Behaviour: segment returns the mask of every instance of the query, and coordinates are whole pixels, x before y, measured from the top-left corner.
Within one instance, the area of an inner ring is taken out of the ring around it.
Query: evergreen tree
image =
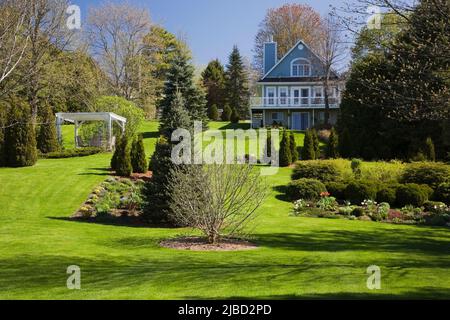
[[[339,157],[338,151],[339,143],[339,139],[336,131],[335,128],[332,128],[328,143],[327,144],[326,153],[326,157],[328,158],[335,159]]]
[[[151,158],[149,169],[153,172],[151,180],[146,183],[144,190],[145,203],[143,217],[147,222],[156,223],[165,223],[169,222],[168,215],[169,217],[170,209],[169,204],[171,195],[171,191],[167,188],[171,173],[171,169],[175,166],[171,159],[172,146],[164,136],[161,136],[157,142],[155,151]]]
[[[37,142],[38,148],[43,154],[57,151],[59,148],[59,144],[57,138],[55,119],[55,117],[53,114],[51,106],[45,105],[42,109],[41,123]]]
[[[314,146],[314,141],[313,134],[311,130],[307,130],[305,134],[304,140],[304,144],[301,153],[302,160],[312,160],[316,159],[316,152]]]
[[[223,110],[222,116],[221,117],[222,121],[230,121],[231,117],[232,111],[229,105],[227,104],[226,104]]]
[[[209,108],[208,112],[208,116],[210,120],[217,121],[219,119],[218,110],[217,106],[214,104]]]
[[[292,157],[290,143],[290,139],[286,130],[285,132],[284,130],[282,139],[280,143],[280,159],[279,159],[281,168],[282,167],[286,167],[292,164]]]
[[[248,118],[249,114],[249,102],[250,96],[248,75],[245,68],[244,63],[237,46],[234,46],[233,50],[229,57],[229,62],[227,66],[226,77],[226,91],[228,96],[227,100],[231,107],[236,110],[240,118],[244,119]]]
[[[171,109],[174,100],[179,92],[185,102],[184,107],[188,112],[191,121],[196,120],[208,123],[205,95],[203,91],[194,84],[194,67],[190,64],[188,55],[181,54],[174,57],[170,64],[164,89],[164,97],[160,104],[162,111],[161,117],[163,120],[170,117]]]
[[[160,121],[160,125],[159,129],[161,134],[169,140],[171,139],[171,136],[174,130],[176,130],[180,128],[188,130],[192,129],[191,128],[191,119],[188,112],[185,107],[185,101],[180,91],[177,91],[174,96],[169,107],[167,108]]]
[[[143,136],[140,134],[133,142],[131,152],[131,162],[134,174],[135,173],[146,173],[148,168],[143,140]]]
[[[239,122],[240,118],[238,113],[236,109],[234,108],[233,107],[232,112],[230,117],[230,121],[234,124],[240,123]]]
[[[217,59],[210,62],[202,74],[202,79],[203,85],[206,89],[206,97],[208,110],[211,110],[212,106],[219,106],[223,108],[226,100],[225,89],[225,71],[223,66],[218,59]]]
[[[130,176],[132,172],[132,167],[131,163],[130,150],[127,135],[123,135],[119,140],[116,147],[115,153],[114,168],[115,166],[116,175],[126,177]]]
[[[24,100],[13,96],[8,107],[7,121],[8,126],[5,130],[4,144],[5,162],[7,166],[14,167],[20,167],[31,166],[35,164],[37,160],[37,154],[35,130],[32,121],[30,110],[30,105]]]
[[[297,145],[295,140],[295,136],[293,132],[290,132],[290,137],[289,135],[290,141],[290,147],[292,159],[292,163],[293,163],[299,160],[299,156],[297,148]]]
[[[424,152],[427,159],[431,161],[436,161],[435,148],[434,144],[431,138],[429,136],[426,140],[425,145]]]
[[[347,128],[345,128],[340,135],[341,138],[339,140],[339,152],[342,157],[346,158],[350,158],[352,155],[351,148],[352,150],[351,143],[351,139],[349,131]]]
[[[311,134],[313,139],[314,151],[315,154],[314,159],[320,159],[321,155],[320,143],[317,132],[315,129],[311,129]]]

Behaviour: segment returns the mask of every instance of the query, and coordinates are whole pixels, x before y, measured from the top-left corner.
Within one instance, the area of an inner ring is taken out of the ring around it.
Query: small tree
[[[305,134],[304,140],[304,144],[301,152],[301,156],[302,160],[314,160],[315,158],[315,152],[313,136],[311,130],[307,130]]]
[[[424,152],[427,159],[431,161],[436,161],[435,148],[434,144],[431,138],[429,136],[426,140],[424,150],[425,148]]]
[[[311,129],[312,138],[313,138],[314,151],[315,155],[314,159],[319,159],[321,156],[320,141],[316,130],[315,129]]]
[[[138,173],[146,173],[148,168],[143,140],[143,136],[140,134],[137,139],[134,140],[133,143],[131,151],[131,162],[133,170],[133,172]]]
[[[268,190],[261,181],[258,172],[249,165],[233,165],[219,164],[206,166],[196,165],[183,168],[177,168],[172,171],[169,186],[173,191],[171,196],[170,207],[172,209],[171,218],[181,226],[191,227],[200,230],[205,236],[210,244],[218,244],[223,237],[234,237],[243,235],[249,222],[255,217],[255,213],[264,200]]]
[[[229,105],[225,105],[224,109],[223,110],[222,116],[221,117],[222,121],[230,121],[231,117],[232,111]]]
[[[127,177],[131,175],[132,171],[131,159],[130,154],[130,150],[127,136],[124,136],[120,138],[117,144],[115,152],[113,156],[112,165],[114,165],[114,169],[117,175]]]
[[[189,129],[191,123],[191,119],[185,105],[185,101],[180,91],[176,92],[172,101],[169,107],[167,107],[160,122],[160,133],[170,140],[172,133],[176,130],[180,128],[185,129]]]
[[[59,146],[57,138],[55,120],[55,116],[53,115],[51,106],[45,105],[43,108],[42,116],[41,118],[42,124],[41,124],[37,141],[38,149],[43,153],[48,153],[57,151],[59,148]]]
[[[331,131],[331,132],[327,146],[326,151],[326,157],[329,158],[334,159],[339,157],[338,148],[339,142],[338,135],[335,129],[333,127]]]
[[[236,109],[234,108],[233,107],[232,112],[230,117],[230,121],[234,124],[235,124],[239,123],[240,117],[239,119],[239,115]]]
[[[347,128],[343,128],[345,129],[341,132],[341,137],[338,142],[339,142],[339,152],[342,157],[347,158],[351,157],[352,153],[351,143],[351,139],[349,131]]]
[[[290,143],[290,139],[288,135],[287,131],[284,131],[282,139],[280,143],[280,165],[281,167],[285,167],[289,166],[292,162],[292,157]]]
[[[218,110],[217,106],[215,104],[211,106],[208,111],[208,116],[210,120],[217,121],[219,119]]]
[[[12,167],[20,167],[31,166],[35,164],[37,160],[37,153],[35,132],[30,112],[30,105],[22,99],[14,97],[10,102],[7,118],[7,123],[10,125],[5,129],[4,146],[6,165]]]
[[[297,149],[297,145],[295,140],[295,136],[293,132],[290,132],[290,137],[289,135],[290,141],[290,147],[292,159],[292,163],[293,163],[299,160],[299,154]]]

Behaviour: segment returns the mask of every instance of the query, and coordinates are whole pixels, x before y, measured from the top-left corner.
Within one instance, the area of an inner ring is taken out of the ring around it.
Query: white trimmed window
[[[307,59],[299,58],[301,59],[296,59],[292,61],[291,66],[291,76],[294,77],[306,77],[311,75],[311,64]]]

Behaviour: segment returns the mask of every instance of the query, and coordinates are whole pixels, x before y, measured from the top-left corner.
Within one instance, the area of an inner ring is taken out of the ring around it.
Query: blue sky
[[[244,55],[251,59],[254,40],[259,24],[264,17],[267,9],[277,7],[292,2],[308,4],[322,14],[328,12],[330,5],[339,6],[342,1],[334,0],[298,1],[276,0],[128,0],[128,3],[147,8],[153,21],[162,25],[171,32],[175,34],[183,34],[187,39],[194,56],[194,62],[198,65],[205,65],[214,58],[218,58],[225,63],[228,55],[235,43]],[[83,19],[87,16],[88,7],[97,5],[103,1],[97,0],[71,0],[72,4],[80,5]]]

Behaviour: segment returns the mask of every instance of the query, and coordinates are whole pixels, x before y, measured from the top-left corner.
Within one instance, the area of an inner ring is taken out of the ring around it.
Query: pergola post
[[[112,145],[113,134],[112,131],[112,119],[110,114],[109,114],[107,122],[108,132],[108,148],[111,152],[113,146]]]
[[[78,145],[78,122],[76,119],[74,123],[75,124],[74,129],[74,134],[75,144],[75,148],[76,148],[80,147]]]
[[[56,115],[56,123],[57,135],[58,141],[61,146],[62,142],[62,130],[61,125],[62,127],[62,119],[58,116],[60,115]]]

